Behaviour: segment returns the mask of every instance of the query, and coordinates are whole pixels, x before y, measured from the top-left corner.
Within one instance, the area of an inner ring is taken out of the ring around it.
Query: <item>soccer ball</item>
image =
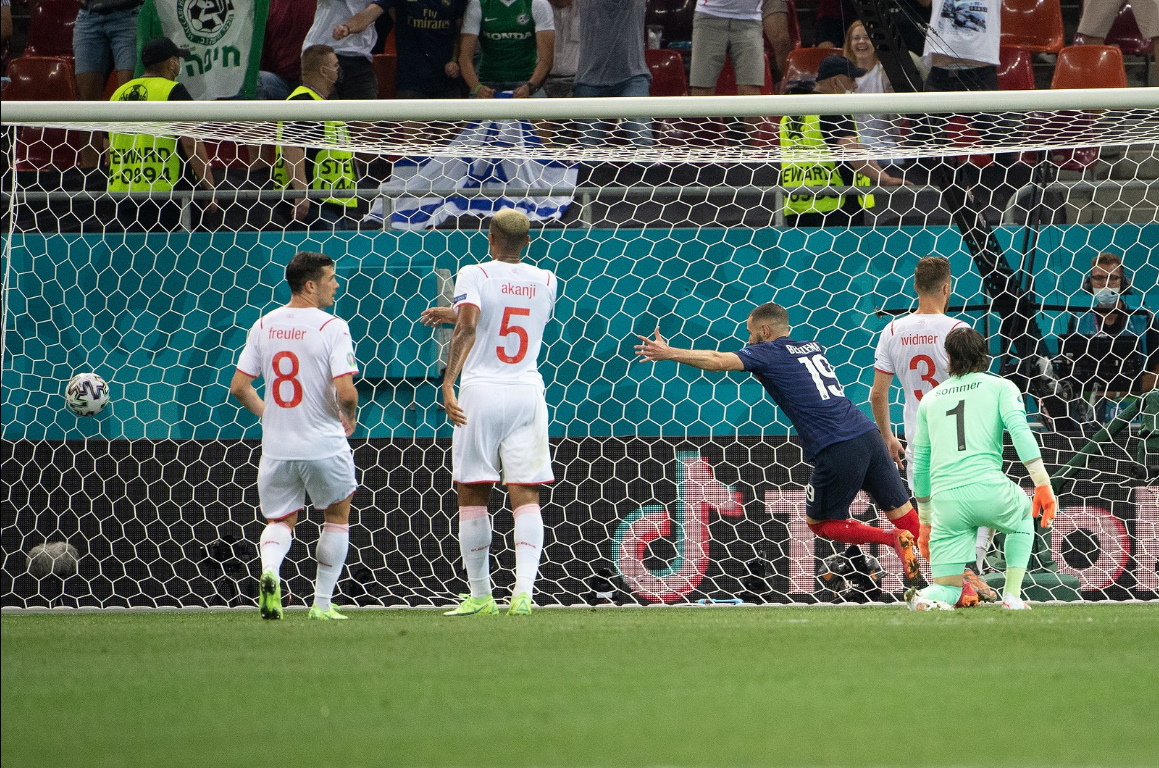
[[[70,410],[78,416],[86,417],[95,415],[105,408],[109,401],[109,388],[104,379],[94,373],[81,373],[72,377],[68,382],[65,393],[66,402]]]
[[[66,578],[75,574],[77,570],[78,551],[75,547],[65,541],[55,541],[37,545],[30,550],[27,556],[29,573],[36,578],[41,578],[52,575],[62,578]]]

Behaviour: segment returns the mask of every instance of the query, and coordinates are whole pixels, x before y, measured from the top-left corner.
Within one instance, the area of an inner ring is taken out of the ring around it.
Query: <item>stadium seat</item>
[[[816,79],[817,70],[821,61],[828,56],[841,53],[839,49],[825,48],[804,47],[795,49],[789,53],[786,65],[786,72],[782,83],[782,87],[787,83],[798,80],[807,80],[812,81]]]
[[[31,11],[29,22],[25,55],[40,56],[73,56],[72,42],[74,26],[79,7],[75,0],[40,0]]]
[[[7,74],[11,81],[4,93],[4,100],[71,100],[75,98],[76,87],[71,60],[55,57],[22,56],[10,62]],[[78,150],[89,140],[87,134],[73,131],[27,127],[20,127],[17,132],[15,168],[19,171],[65,170],[76,167]]]
[[[1001,35],[1002,44],[1022,47],[1037,53],[1057,53],[1064,47],[1064,34],[1060,0],[1002,0]]]
[[[1114,46],[1079,45],[1064,48],[1059,54],[1051,87],[1055,89],[1128,87],[1121,49]],[[1095,147],[1082,147],[1052,153],[1051,160],[1063,170],[1084,171],[1094,167],[1099,159],[1099,149]],[[1081,112],[1064,112],[1051,119],[1058,123],[1056,129],[1062,133],[1080,133],[1089,129],[1093,123],[1090,117]]]
[[[397,54],[393,53],[376,54],[373,59],[373,66],[378,84],[378,99],[394,99],[396,95]]]
[[[1060,51],[1051,86],[1051,89],[1128,87],[1121,49],[1112,45],[1079,45],[1066,47]]]
[[[1105,39],[1105,44],[1118,46],[1124,55],[1147,57],[1154,53],[1152,40],[1143,36],[1136,19],[1130,2],[1122,6],[1114,22]]]
[[[652,76],[650,91],[650,96],[684,96],[688,94],[688,85],[682,56],[677,51],[666,49],[647,49],[645,53],[645,59]]]
[[[738,95],[735,71],[730,58],[726,56],[725,62],[716,84],[715,95]],[[764,82],[760,90],[761,95],[769,95],[774,94],[769,55],[767,50],[764,55]]]
[[[1036,86],[1033,68],[1032,52],[1024,48],[1004,45],[1000,47],[1000,62],[997,73],[1000,90],[1034,90]]]

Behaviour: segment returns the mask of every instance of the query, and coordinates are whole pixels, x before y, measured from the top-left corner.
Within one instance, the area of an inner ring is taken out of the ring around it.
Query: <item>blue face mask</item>
[[[1113,307],[1117,304],[1119,296],[1119,291],[1113,288],[1103,287],[1094,292],[1094,298],[1096,305],[1101,308],[1109,308]]]

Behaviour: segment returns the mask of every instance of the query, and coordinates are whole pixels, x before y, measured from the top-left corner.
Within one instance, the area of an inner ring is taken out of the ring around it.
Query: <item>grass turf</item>
[[[1159,762],[1159,644],[1159,606],[1149,605],[1040,606],[1020,614],[987,607],[947,614],[913,614],[901,608],[735,608],[540,610],[527,620],[503,616],[448,619],[430,611],[355,611],[348,622],[306,622],[304,612],[288,612],[284,622],[261,622],[253,612],[9,614],[2,617],[2,761],[6,766],[450,766],[1039,765],[1153,765]]]

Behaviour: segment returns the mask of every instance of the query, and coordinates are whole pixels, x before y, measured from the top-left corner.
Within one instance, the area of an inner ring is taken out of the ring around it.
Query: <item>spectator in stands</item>
[[[1060,341],[1060,356],[1056,361],[1056,368],[1061,376],[1069,377],[1081,390],[1084,398],[1094,407],[1094,417],[1101,422],[1108,422],[1127,400],[1155,388],[1159,370],[1159,330],[1151,313],[1141,308],[1130,308],[1122,297],[1131,292],[1130,279],[1119,256],[1112,253],[1102,253],[1092,259],[1091,269],[1083,283],[1083,290],[1094,297],[1091,310],[1069,316],[1066,332]]]
[[[727,55],[731,60],[736,74],[737,91],[738,95],[758,95],[764,83],[765,68],[762,17],[762,0],[697,0],[693,23],[690,79],[690,93],[695,96],[713,95]]]
[[[78,100],[96,101],[104,99],[106,81],[111,71],[116,73],[118,87],[133,78],[137,57],[137,20],[143,0],[78,0],[80,6],[73,31],[74,67]],[[94,169],[99,165],[98,140],[92,139],[79,151],[78,166],[83,169]]]
[[[277,188],[304,192],[308,190],[332,190],[334,195],[318,202],[302,197],[294,202],[290,216],[296,222],[336,229],[351,229],[356,227],[357,197],[350,193],[358,186],[352,151],[316,148],[319,143],[349,142],[346,126],[341,121],[280,123],[278,151],[273,177]],[[338,55],[329,45],[309,46],[303,53],[301,65],[302,84],[289,96],[289,100],[324,100],[334,96],[341,71]],[[288,133],[314,146],[307,148],[281,144],[281,136]],[[316,207],[316,216],[310,214]]]
[[[1130,1],[1134,17],[1142,35],[1152,40],[1155,51],[1159,51],[1159,0],[1084,0],[1083,10],[1074,42],[1078,44],[1102,45],[1122,6]]]
[[[467,0],[391,0],[387,3],[372,3],[344,24],[349,34],[356,34],[372,25],[386,10],[395,18],[397,64],[396,69],[396,97],[403,99],[442,98],[457,98],[461,96],[461,75],[458,60],[458,42]]]
[[[782,185],[789,187],[823,187],[868,186],[875,183],[882,186],[899,186],[907,182],[889,174],[873,160],[838,161],[834,160],[809,160],[795,161],[788,159],[782,163]],[[826,192],[789,191],[785,205],[786,222],[791,226],[851,227],[863,225],[863,211],[873,207],[873,195]],[[857,126],[851,117],[840,115],[805,115],[781,118],[780,137],[783,152],[790,157],[794,151],[816,152],[820,148],[859,150],[863,148],[858,139]],[[832,94],[851,93],[855,87],[854,79],[867,73],[842,56],[832,55],[821,61],[815,86],[801,86],[797,92]]]
[[[787,58],[793,47],[793,40],[791,35],[788,14],[788,6],[786,0],[763,0],[761,11],[764,35],[773,51],[775,62],[776,71],[774,79],[778,81],[784,77],[786,70]]]
[[[357,31],[349,25],[364,11],[369,12],[370,6],[379,6],[375,18],[390,4],[391,0],[318,0],[314,21],[307,34],[303,46],[304,50],[316,45],[330,45],[339,59],[340,76],[334,88],[333,97],[337,99],[357,99],[366,100],[378,98],[378,82],[373,68],[372,51],[377,39],[377,31],[370,22]]]
[[[316,0],[270,0],[259,74],[258,99],[285,100],[300,82],[300,63],[304,40],[312,24],[316,11]]]
[[[858,19],[858,14],[852,0],[818,0],[815,22],[814,46],[824,48],[841,48],[844,43],[844,35],[849,26]]]
[[[182,154],[193,171],[197,184],[204,190],[213,191],[216,185],[203,143],[187,137],[158,136],[110,133],[108,191],[113,192],[153,192],[155,197],[142,201],[120,198],[116,200],[117,220],[124,224],[127,231],[147,231],[176,228],[180,222],[180,205],[170,194],[186,184]],[[189,56],[189,50],[180,48],[167,37],[151,39],[142,47],[141,58],[144,72],[142,77],[130,80],[115,91],[109,101],[191,101],[192,97],[184,85],[176,82],[183,59]],[[212,200],[204,207],[209,210],[217,210]]]
[[[844,56],[867,73],[856,79],[856,92],[861,93],[893,93],[893,88],[877,55],[872,40],[861,21],[854,21],[845,34]],[[859,115],[856,119],[860,142],[869,149],[885,153],[894,152],[901,140],[901,120],[897,114],[878,113]],[[900,166],[896,172],[900,174],[901,160],[892,158],[888,164]]]
[[[7,47],[13,32],[13,25],[11,9],[11,0],[0,0],[0,44],[4,48],[3,55],[7,58]]]
[[[919,0],[923,6],[931,7],[931,20],[927,31],[924,55],[931,67],[926,85],[926,91],[968,91],[999,90],[997,71],[1001,33],[1001,14],[1002,0],[975,0],[965,3],[954,0]]]
[[[555,38],[552,69],[545,84],[545,89],[549,98],[570,97],[577,72],[580,41],[580,24],[577,6],[582,0],[549,0],[552,6],[555,32]]]
[[[553,66],[555,35],[552,8],[547,0],[469,0],[464,18],[460,43],[460,68],[471,98],[492,98],[498,93],[510,92],[512,97],[546,96],[543,87]],[[478,71],[475,66],[475,54],[477,45],[480,53]]]
[[[646,0],[575,0],[578,4],[580,37],[577,75],[573,93],[576,97],[649,96],[651,76],[644,54]],[[652,133],[649,120],[625,119],[620,126],[638,147],[652,144]],[[601,142],[606,134],[606,123],[591,120],[581,127],[581,141],[589,146]]]

